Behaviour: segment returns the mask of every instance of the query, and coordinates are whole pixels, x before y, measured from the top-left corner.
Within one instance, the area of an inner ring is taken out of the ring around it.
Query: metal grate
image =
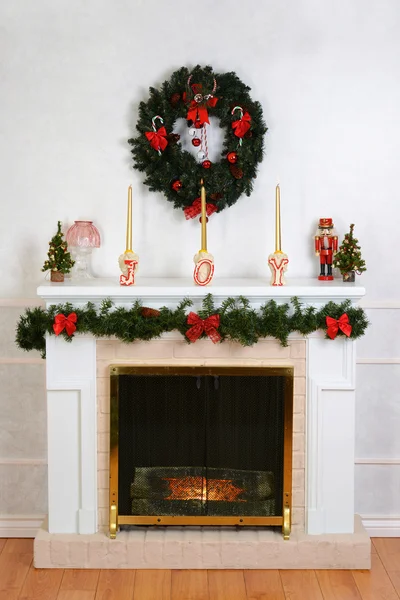
[[[119,374],[118,380],[118,513],[122,515],[209,516],[282,516],[284,464],[284,419],[285,393],[288,378],[282,375],[202,375]]]

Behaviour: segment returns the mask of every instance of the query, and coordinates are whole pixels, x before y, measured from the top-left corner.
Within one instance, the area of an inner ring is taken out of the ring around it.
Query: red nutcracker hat
[[[334,227],[332,218],[320,218],[319,221],[319,227],[322,228],[330,228]]]

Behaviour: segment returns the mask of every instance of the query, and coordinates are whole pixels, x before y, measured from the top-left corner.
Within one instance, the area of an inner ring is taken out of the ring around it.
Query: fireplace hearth
[[[143,525],[225,525],[251,526],[281,525],[285,539],[289,538],[292,489],[292,427],[293,405],[293,368],[251,367],[244,368],[166,367],[121,367],[112,365],[110,369],[111,384],[110,511],[110,535],[115,537],[118,526]]]

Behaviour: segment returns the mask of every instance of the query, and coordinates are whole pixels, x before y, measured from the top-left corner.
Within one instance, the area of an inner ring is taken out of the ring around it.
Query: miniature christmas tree
[[[71,257],[70,253],[67,251],[68,247],[67,243],[63,238],[63,234],[61,231],[61,222],[58,220],[58,230],[49,243],[48,258],[45,262],[42,268],[42,271],[51,271],[51,281],[64,281],[64,274],[69,273],[75,262]]]
[[[340,271],[343,276],[343,281],[354,281],[354,273],[360,274],[366,270],[365,262],[361,256],[361,250],[357,239],[353,236],[354,224],[350,224],[350,232],[345,234],[344,240],[340,246],[338,251],[334,257],[333,263],[335,267],[339,268]]]

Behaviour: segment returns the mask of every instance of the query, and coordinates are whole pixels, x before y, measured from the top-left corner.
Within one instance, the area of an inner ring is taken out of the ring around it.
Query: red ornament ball
[[[193,138],[192,141],[192,145],[196,147],[200,146],[201,142],[202,141],[198,138]]]
[[[179,93],[175,93],[171,96],[170,101],[171,106],[175,108],[181,99],[181,95]]]
[[[232,151],[227,154],[227,158],[228,162],[232,164],[236,164],[238,159],[238,156],[236,152]]]
[[[203,168],[208,169],[211,167],[211,161],[207,160],[204,160],[202,164]]]
[[[197,129],[201,129],[203,126],[202,122],[200,120],[196,120],[194,124],[195,128]]]
[[[182,184],[181,180],[178,179],[173,182],[171,186],[172,190],[173,190],[177,192],[181,190],[182,188]]]

